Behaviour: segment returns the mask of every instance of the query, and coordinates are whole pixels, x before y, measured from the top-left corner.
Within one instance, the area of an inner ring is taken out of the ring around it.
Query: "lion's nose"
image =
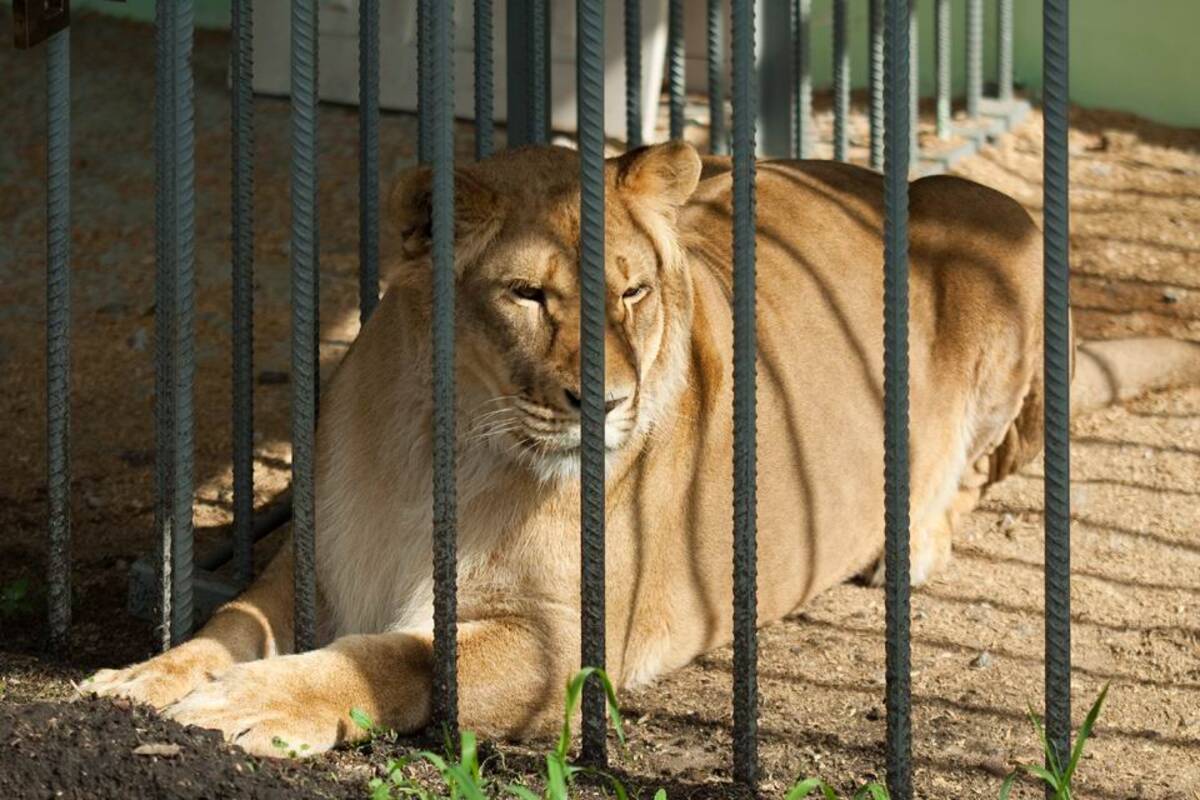
[[[582,406],[582,401],[581,396],[578,392],[568,388],[563,390],[569,407],[575,410],[580,410]],[[627,396],[610,398],[606,400],[604,406],[606,414],[618,407],[627,400]]]

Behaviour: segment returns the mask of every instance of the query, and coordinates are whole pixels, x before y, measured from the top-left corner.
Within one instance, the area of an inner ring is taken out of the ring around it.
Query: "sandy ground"
[[[0,48],[7,113],[0,115],[0,518],[0,592],[28,580],[29,596],[4,606],[0,618],[0,702],[9,705],[70,695],[70,683],[97,667],[143,658],[154,648],[152,630],[123,611],[128,567],[153,544],[153,288],[152,33],[146,28],[81,15],[73,26],[75,75],[73,176],[73,479],[75,623],[69,660],[45,656],[41,623],[44,520],[44,56]],[[1161,393],[1076,420],[1074,427],[1074,691],[1077,722],[1105,681],[1113,684],[1097,735],[1080,771],[1081,796],[1104,798],[1200,798],[1200,427],[1200,388]],[[1011,764],[1038,757],[1025,709],[1040,706],[1042,673],[1040,464],[1000,486],[966,522],[950,569],[914,594],[913,681],[917,787],[924,798],[992,797]],[[1175,130],[1116,113],[1077,112],[1072,126],[1072,297],[1080,332],[1089,339],[1151,333],[1200,340],[1200,131]],[[882,773],[883,601],[879,590],[844,584],[761,635],[762,749],[766,796],[776,796],[797,774],[820,774],[844,788]],[[226,35],[202,32],[196,42],[197,191],[197,547],[216,545],[230,512],[230,346],[228,101],[224,88]],[[257,103],[256,246],[256,478],[260,504],[286,486],[288,465],[288,341],[288,103],[261,97]],[[622,699],[631,722],[629,748],[616,763],[638,787],[669,786],[672,797],[730,797],[730,653],[727,648]],[[357,126],[353,109],[321,108],[322,359],[328,368],[357,331]],[[1040,215],[1040,118],[1035,114],[1016,134],[960,165],[958,172],[1004,190]],[[382,757],[372,751],[336,753],[301,766],[353,795]],[[385,180],[411,159],[415,125],[410,117],[385,114],[381,139]],[[530,768],[529,750],[501,748],[510,772]],[[472,152],[468,127],[456,143],[462,159]]]

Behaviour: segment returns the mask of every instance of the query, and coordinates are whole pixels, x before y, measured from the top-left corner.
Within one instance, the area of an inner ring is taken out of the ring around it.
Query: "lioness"
[[[408,263],[326,387],[317,439],[317,558],[322,648],[293,655],[291,553],[286,545],[244,596],[220,609],[194,639],[144,663],[96,675],[89,689],[151,703],[181,722],[217,729],[251,753],[277,756],[276,738],[298,752],[315,753],[363,735],[347,716],[353,706],[401,732],[421,728],[431,716],[431,524],[430,174],[418,168],[401,179],[393,197]],[[531,147],[457,171],[456,245],[459,418],[459,691],[462,725],[495,736],[523,736],[557,720],[564,683],[579,662],[579,161],[572,150]],[[686,143],[634,149],[606,165],[607,667],[619,687],[640,683],[731,641],[731,180],[727,161],[702,161]],[[875,568],[883,543],[882,332],[882,180],[876,173],[844,164],[782,161],[758,164],[758,619],[776,621],[837,581]],[[987,487],[1033,458],[1041,446],[1042,246],[1038,227],[1014,200],[966,180],[933,176],[911,185],[911,445],[912,577],[919,584],[948,559],[953,525]]]

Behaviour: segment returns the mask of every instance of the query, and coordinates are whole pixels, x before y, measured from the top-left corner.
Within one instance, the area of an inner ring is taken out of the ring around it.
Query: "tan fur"
[[[138,667],[97,675],[91,689],[150,702],[182,722],[217,728],[252,752],[275,755],[274,737],[310,754],[361,735],[346,715],[353,706],[405,732],[426,724],[430,711],[431,613],[431,414],[428,172],[416,171],[401,179],[394,206],[410,260],[324,392],[317,446],[317,537],[322,649],[290,656],[292,601],[287,549],[244,596],[218,613],[193,640]],[[524,736],[544,729],[559,715],[563,683],[579,662],[578,390],[578,159],[573,151],[545,148],[512,152],[460,171],[456,251],[459,414],[459,666],[461,723],[489,735]],[[607,650],[609,671],[620,687],[645,681],[731,639],[732,455],[731,182],[727,160],[700,160],[689,146],[671,143],[608,162],[606,392],[614,407],[607,420]],[[765,162],[757,166],[759,621],[767,624],[878,560],[883,541],[882,294],[882,187],[879,175],[852,166],[817,162]],[[948,558],[953,525],[987,486],[1034,457],[1041,441],[1041,235],[1026,213],[1011,198],[964,180],[938,176],[911,186],[910,352],[913,576],[919,583]]]

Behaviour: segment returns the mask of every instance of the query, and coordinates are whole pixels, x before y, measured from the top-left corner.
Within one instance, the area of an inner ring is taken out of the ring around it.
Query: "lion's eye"
[[[513,296],[521,301],[535,303],[541,305],[545,303],[545,295],[544,290],[539,287],[528,284],[517,283],[511,286],[510,290]]]
[[[643,298],[649,293],[650,289],[649,285],[641,285],[627,288],[622,295],[623,299],[635,302]]]

